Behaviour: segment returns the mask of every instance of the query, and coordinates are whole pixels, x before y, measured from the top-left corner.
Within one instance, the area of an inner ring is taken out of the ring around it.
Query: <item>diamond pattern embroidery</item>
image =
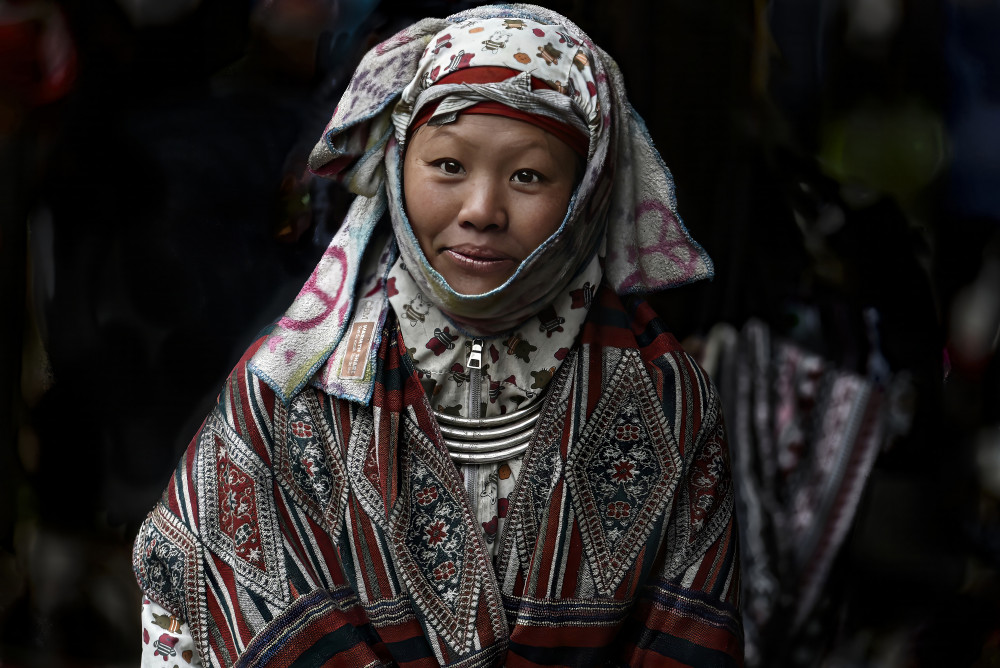
[[[394,510],[392,520],[399,569],[418,608],[423,611],[430,625],[453,650],[461,654],[472,650],[480,598],[483,594],[492,599],[494,633],[502,632],[497,595],[490,596],[489,584],[494,578],[490,564],[474,539],[474,532],[478,529],[467,505],[462,503],[463,488],[446,453],[436,448],[413,419],[404,419],[404,449],[400,454],[403,462],[401,500]]]
[[[427,467],[417,460],[412,468],[411,505],[412,513],[408,536],[409,545],[414,546],[414,555],[424,573],[433,573],[429,580],[439,597],[455,612],[458,595],[457,585],[462,579],[461,569],[464,564],[465,536],[461,528],[462,510],[450,494],[439,492],[439,483]]]
[[[233,568],[239,584],[275,603],[284,604],[288,598],[284,565],[278,552],[280,539],[276,534],[277,521],[272,493],[271,473],[252,450],[246,446],[233,430],[214,414],[202,432],[199,450],[199,484],[202,488],[201,524],[206,544],[211,551]]]
[[[310,391],[297,396],[287,411],[279,404],[275,409],[276,457],[280,480],[313,518],[330,528],[339,527],[346,490],[346,471],[342,459],[333,452],[334,442],[330,427],[324,417],[320,406]]]
[[[662,411],[657,406],[658,397],[636,351],[626,350],[607,382],[601,400],[582,431],[579,447],[571,452],[567,460],[567,477],[586,552],[602,594],[611,595],[629,570],[659,515],[664,512],[674,494],[681,468],[680,456]]]
[[[532,443],[525,457],[517,486],[511,496],[510,510],[502,537],[504,542],[499,554],[506,555],[516,548],[518,563],[523,571],[527,572],[530,567],[531,556],[535,548],[538,529],[547,514],[552,493],[563,477],[563,463],[560,452],[560,443],[566,422],[570,390],[577,365],[577,355],[571,352],[550,385],[548,402],[539,421],[539,427],[532,439]],[[507,583],[509,561],[502,556],[498,561],[499,578]]]
[[[158,504],[144,522],[139,532],[140,539],[136,542],[136,550],[133,556],[135,568],[143,587],[163,606],[186,615],[189,611],[183,592],[199,592],[198,566],[201,556],[198,551],[196,540],[184,526]]]

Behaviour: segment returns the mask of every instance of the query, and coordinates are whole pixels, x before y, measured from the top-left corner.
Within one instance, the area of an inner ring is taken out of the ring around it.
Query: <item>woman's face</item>
[[[575,185],[577,155],[569,146],[551,134],[527,122],[495,115],[463,114],[454,123],[438,126],[422,125],[413,136],[406,151],[403,177],[405,206],[414,234],[430,264],[458,294],[483,294],[505,283],[522,261],[561,225]]]

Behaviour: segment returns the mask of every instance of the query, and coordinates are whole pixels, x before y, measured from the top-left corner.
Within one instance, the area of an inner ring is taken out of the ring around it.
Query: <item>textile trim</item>
[[[314,392],[303,392],[297,396],[287,408],[280,403],[275,406],[274,429],[278,436],[275,440],[275,468],[280,482],[311,518],[325,528],[335,541],[342,526],[348,491],[347,472],[343,457],[330,424],[325,417]]]
[[[661,408],[657,403],[657,395],[637,350],[628,349],[623,351],[614,370],[603,384],[602,396],[579,437],[579,445],[568,454],[566,475],[587,556],[600,594],[611,596],[633,565],[659,518],[663,516],[674,495],[682,468],[679,449]]]
[[[366,668],[386,665],[375,656],[362,637],[344,616],[341,609],[326,590],[316,590],[297,599],[252,640],[235,664],[236,668],[279,668],[304,665],[317,666],[349,665],[353,667]]]
[[[509,617],[516,618],[518,628],[524,626],[559,628],[563,626],[574,627],[617,627],[628,616],[635,603],[635,599],[569,599],[545,600],[523,596],[511,596],[504,594],[504,604]]]
[[[399,573],[413,596],[415,605],[441,639],[458,655],[468,654],[480,640],[477,636],[478,613],[484,597],[493,637],[488,640],[502,646],[507,632],[498,595],[494,588],[495,579],[479,527],[464,497],[465,491],[447,451],[431,442],[418,423],[412,406],[404,414],[400,442],[401,482],[400,499],[389,517]]]
[[[199,497],[205,501],[200,506],[200,526],[206,546],[220,559],[232,568],[239,584],[276,606],[283,607],[289,602],[288,582],[282,553],[283,543],[279,531],[270,467],[213,411],[201,431],[197,458]]]

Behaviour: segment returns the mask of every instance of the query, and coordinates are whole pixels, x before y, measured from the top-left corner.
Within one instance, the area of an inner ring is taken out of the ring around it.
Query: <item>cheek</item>
[[[404,180],[404,196],[403,205],[412,230],[425,256],[431,258],[433,249],[433,241],[441,227],[437,222],[443,219],[441,202],[432,189],[418,180],[408,183]]]
[[[531,240],[534,249],[538,247],[558,229],[565,217],[568,207],[569,195],[564,198],[560,197],[549,199],[543,202],[538,202],[537,206],[533,207],[529,216]]]

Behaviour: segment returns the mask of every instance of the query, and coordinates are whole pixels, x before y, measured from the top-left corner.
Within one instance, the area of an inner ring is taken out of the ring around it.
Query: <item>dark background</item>
[[[419,17],[452,13],[476,3],[439,1],[315,0],[0,0],[0,535],[0,666],[130,666],[139,660],[139,593],[131,572],[131,540],[243,347],[294,297],[335,230],[350,198],[338,186],[309,178],[304,162],[363,51]],[[992,43],[1000,24],[1000,2],[993,0],[659,0],[608,3],[577,0],[548,3],[581,26],[621,64],[631,97],[676,179],[680,213],[716,263],[716,280],[654,297],[656,308],[694,351],[713,325],[759,319],[841,367],[864,373],[869,346],[861,313],[873,308],[880,316],[881,349],[892,371],[912,378],[909,428],[882,451],[826,595],[828,614],[809,651],[767,665],[888,666],[1000,666],[998,476],[1000,443],[996,350],[1000,306],[1000,51]],[[822,316],[811,329],[795,318],[804,303]]]

